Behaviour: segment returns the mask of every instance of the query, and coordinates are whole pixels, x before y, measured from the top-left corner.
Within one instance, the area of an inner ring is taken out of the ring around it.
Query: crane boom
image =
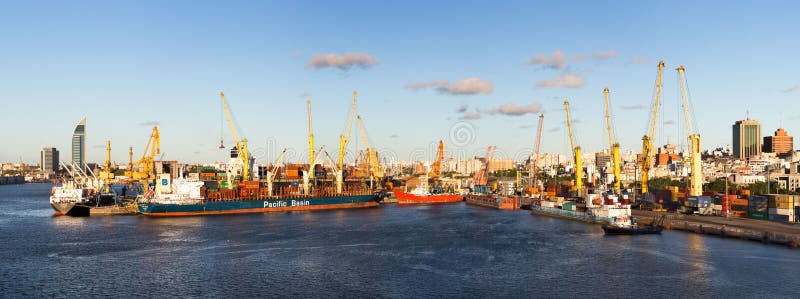
[[[574,169],[575,179],[575,183],[573,186],[574,190],[580,193],[583,188],[583,171],[582,166],[581,147],[575,145],[574,137],[571,118],[570,113],[568,100],[565,100],[564,103],[565,115],[567,130],[571,148],[573,155],[573,161],[575,165],[575,171]]]
[[[665,64],[663,60],[658,62],[658,69],[650,116],[649,123],[646,134],[642,139],[642,152],[640,160],[640,166],[642,171],[641,178],[641,189],[643,195],[647,193],[648,189],[647,185],[648,181],[650,168],[653,163],[653,158],[652,143],[655,139],[656,128],[657,124],[658,113],[660,109],[662,92],[662,82],[663,72]]]
[[[531,177],[531,182],[532,188],[536,186],[536,182],[538,168],[538,164],[540,149],[542,134],[543,125],[543,121],[544,115],[540,114],[538,118],[538,125],[537,130],[536,141],[534,150],[535,156],[532,162]]]
[[[689,196],[702,196],[702,185],[703,181],[702,166],[700,150],[700,135],[695,132],[693,125],[694,120],[692,114],[687,83],[685,77],[685,68],[681,65],[677,70],[679,79],[681,103],[684,116],[685,129],[689,140],[689,144],[690,180]]]
[[[343,160],[346,153],[346,148],[349,143],[352,129],[353,122],[355,115],[357,100],[357,91],[353,91],[353,97],[352,102],[349,110],[348,115],[347,121],[344,133],[340,135],[340,141],[339,152],[337,162],[338,169],[343,170]]]
[[[312,129],[312,117],[310,100],[307,100],[308,124],[308,136],[309,158],[309,178],[314,180],[315,172],[315,156],[314,141],[314,137]]]
[[[614,134],[613,127],[609,97],[609,90],[606,86],[603,91],[604,95],[604,102],[605,122],[608,141],[610,146],[609,150],[612,157],[612,164],[614,176],[614,180],[613,187],[616,194],[620,194],[621,190],[621,184],[620,180],[621,170],[620,147]]]
[[[443,154],[444,147],[443,142],[444,141],[440,140],[438,145],[437,156],[436,160],[433,165],[433,169],[430,176],[433,180],[438,180],[441,176],[441,167],[443,160],[444,152]]]
[[[229,126],[230,131],[235,143],[238,152],[238,156],[243,162],[243,170],[242,174],[243,180],[249,180],[250,176],[250,160],[249,153],[247,147],[247,139],[240,139],[234,123],[232,115],[227,101],[225,97],[224,92],[220,92],[221,99],[223,104],[223,108],[225,113],[227,122]]]
[[[370,147],[363,122],[361,116],[357,116],[363,141],[366,148],[366,155],[370,165],[372,176],[378,179],[383,178],[383,172],[380,166],[377,153],[374,149]]]

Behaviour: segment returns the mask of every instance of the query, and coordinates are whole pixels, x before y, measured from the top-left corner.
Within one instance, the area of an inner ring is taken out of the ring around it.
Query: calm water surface
[[[485,209],[458,204],[404,207],[392,205],[371,209],[156,219],[139,216],[93,217],[84,218],[54,217],[47,201],[50,184],[0,186],[0,297],[258,297],[595,297],[800,297],[800,251],[778,246],[669,231],[659,236],[605,237],[599,226],[532,215],[526,211],[513,212]]]

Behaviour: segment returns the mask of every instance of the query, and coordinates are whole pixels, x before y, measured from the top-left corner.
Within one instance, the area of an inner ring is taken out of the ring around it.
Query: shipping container
[[[774,221],[784,222],[788,222],[789,218],[789,216],[788,215],[784,215],[770,214],[769,216],[769,220]]]
[[[768,198],[768,204],[769,208],[786,209],[792,209],[795,205],[795,196],[791,195],[779,194],[769,194],[765,196]]]
[[[762,212],[751,211],[749,212],[748,213],[748,218],[764,220],[768,220],[769,218],[769,217],[768,213]]]
[[[742,211],[746,212],[749,211],[749,207],[747,206],[735,205],[731,205],[730,208],[733,211]]]

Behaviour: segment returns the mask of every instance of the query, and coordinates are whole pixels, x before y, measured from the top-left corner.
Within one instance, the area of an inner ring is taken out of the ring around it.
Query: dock
[[[710,216],[688,215],[672,213],[664,213],[640,210],[632,210],[632,215],[639,219],[639,223],[648,224],[661,215],[666,215],[664,222],[665,229],[678,230],[703,234],[719,236],[725,238],[736,238],[766,243],[783,245],[800,250],[800,226],[791,224],[772,221],[743,218],[727,218],[716,216]]]
[[[114,205],[112,206],[107,206],[91,207],[89,214],[91,216],[107,216],[128,215],[136,215],[138,212],[135,206],[120,206]]]

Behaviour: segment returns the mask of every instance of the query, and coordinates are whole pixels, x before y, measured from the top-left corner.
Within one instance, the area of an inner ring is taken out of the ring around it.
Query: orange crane
[[[443,160],[444,153],[443,152],[444,147],[443,142],[441,139],[439,142],[436,161],[432,164],[433,169],[429,175],[429,177],[435,181],[437,181],[441,176],[441,167]]]
[[[486,185],[488,184],[488,171],[490,161],[493,159],[494,151],[497,148],[494,146],[488,146],[484,161],[481,165],[481,168],[476,171],[473,180],[474,189],[479,190],[479,193],[487,193]]]

